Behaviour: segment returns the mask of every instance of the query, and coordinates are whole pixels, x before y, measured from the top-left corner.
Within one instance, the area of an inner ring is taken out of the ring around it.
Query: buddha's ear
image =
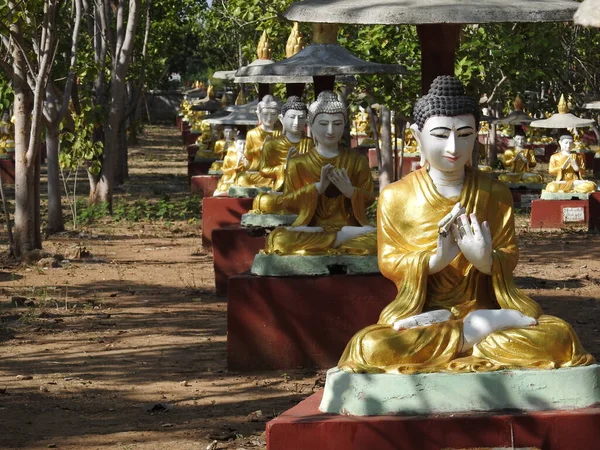
[[[425,167],[426,161],[425,155],[422,149],[421,140],[421,132],[418,128],[418,124],[414,123],[410,126],[410,129],[417,142],[419,151],[420,151],[421,156],[420,163],[421,167]]]

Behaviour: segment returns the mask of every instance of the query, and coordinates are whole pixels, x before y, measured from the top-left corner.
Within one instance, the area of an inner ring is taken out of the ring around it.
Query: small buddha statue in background
[[[234,145],[229,145],[221,167],[222,175],[218,183],[217,187],[212,196],[227,196],[229,188],[233,183],[237,174],[244,166],[244,153],[246,142],[246,135],[241,130],[235,138]]]
[[[447,371],[466,372],[489,371],[510,368],[546,369],[587,365],[595,361],[584,349],[571,326],[559,318],[543,314],[541,307],[515,286],[512,273],[518,261],[518,257],[511,192],[503,183],[469,166],[478,129],[479,111],[476,100],[466,95],[462,83],[450,75],[435,78],[428,93],[415,104],[413,130],[426,161],[425,167],[384,188],[379,197],[377,219],[378,263],[382,274],[394,282],[398,288],[397,297],[382,311],[378,323],[360,330],[349,342],[338,364],[341,370],[364,373],[401,373]]]
[[[214,134],[213,125],[204,120],[203,120],[200,127],[202,134],[197,140],[198,149],[196,153],[196,158],[203,159],[212,159],[219,158],[219,155],[214,152],[213,150],[215,142]]]
[[[259,172],[264,178],[272,180],[271,192],[260,193],[254,200],[252,213],[287,214],[281,205],[282,195],[288,192],[282,192],[284,186],[285,172],[289,159],[295,156],[306,153],[314,148],[314,143],[312,139],[303,136],[307,118],[308,109],[298,96],[290,96],[282,107],[279,119],[282,125],[283,133],[279,138],[272,139],[264,144]]]
[[[530,170],[537,165],[534,149],[526,147],[527,139],[524,133],[518,133],[513,137],[514,147],[507,149],[504,153],[503,163],[505,167],[510,172],[499,175],[499,179],[504,182],[511,183],[521,182],[528,183],[541,183],[543,179],[541,175],[533,172]]]
[[[223,139],[217,140],[214,146],[214,152],[219,159],[213,162],[210,168],[209,172],[216,172],[220,171],[223,165],[225,157],[230,146],[234,146],[235,129],[231,126],[225,126],[223,130]]]
[[[552,155],[549,162],[549,174],[555,177],[555,180],[547,184],[545,191],[553,193],[561,192],[568,193],[590,193],[596,191],[597,187],[595,183],[584,178],[586,168],[584,155],[580,153],[572,153],[574,142],[573,137],[569,134],[563,134],[559,139],[560,150]]]
[[[281,130],[277,128],[278,117],[279,113],[279,102],[271,95],[266,95],[258,104],[257,109],[257,113],[259,121],[259,125],[247,133],[245,150],[244,154],[246,163],[245,167],[239,172],[234,182],[235,186],[250,187],[268,187],[271,182],[271,179],[265,179],[258,171],[261,160],[263,146],[266,141],[281,136]]]
[[[269,234],[264,253],[286,255],[310,255],[340,253],[363,255],[374,254],[376,250],[376,235],[374,227],[370,226],[366,214],[366,208],[376,199],[373,190],[373,181],[367,159],[355,151],[340,146],[347,117],[346,107],[332,91],[325,91],[320,93],[316,101],[309,106],[308,121],[316,147],[311,151],[291,158],[286,169],[282,205],[285,210],[298,215],[296,220],[291,227],[279,227]]]

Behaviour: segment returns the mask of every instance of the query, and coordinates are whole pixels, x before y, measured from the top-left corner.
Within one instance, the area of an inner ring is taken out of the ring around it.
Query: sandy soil
[[[212,443],[212,449],[265,449],[264,424],[322,386],[324,371],[272,372],[241,374],[226,371],[226,300],[215,296],[211,256],[200,248],[200,220],[143,223],[102,221],[90,228],[49,237],[43,248],[50,253],[68,254],[76,244],[85,247],[91,254],[90,258],[74,259],[58,268],[4,264],[0,277],[0,448],[121,449],[204,449]],[[543,305],[546,312],[563,317],[573,325],[587,349],[600,358],[600,235],[580,233],[531,233],[525,228],[526,218],[519,217],[522,258],[515,274],[518,285]],[[185,159],[175,127],[150,127],[140,143],[131,153],[131,178],[118,195],[123,199],[160,199],[166,191],[174,199],[188,197]]]

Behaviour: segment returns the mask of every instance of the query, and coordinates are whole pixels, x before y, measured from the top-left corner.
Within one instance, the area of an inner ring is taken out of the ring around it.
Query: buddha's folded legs
[[[252,212],[254,213],[273,214],[291,214],[283,206],[283,195],[280,193],[259,193],[254,199],[251,213]]]
[[[362,229],[362,232],[354,233],[354,237],[345,240],[340,244],[336,248],[342,253],[357,255],[377,255],[377,238],[376,231],[373,231],[373,227],[344,227],[337,235],[336,241],[339,241],[340,234],[345,228]]]
[[[321,228],[314,226],[315,232],[299,229],[301,227],[291,227],[285,228],[281,227],[276,229],[268,235],[265,251],[266,254],[287,254],[308,255],[327,254],[328,250],[333,248],[337,234],[337,231],[325,231]]]
[[[259,174],[261,173],[249,171],[246,171],[239,174],[236,179],[234,183],[235,185],[243,187],[272,187],[272,180],[264,177]]]

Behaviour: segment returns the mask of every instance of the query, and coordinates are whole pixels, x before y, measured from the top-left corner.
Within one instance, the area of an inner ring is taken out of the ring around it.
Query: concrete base
[[[280,226],[291,226],[298,216],[294,214],[257,214],[247,213],[242,216],[241,223],[242,227],[274,228]]]
[[[212,164],[216,159],[193,159],[195,160],[188,163],[188,178],[198,175],[207,175],[210,168]]]
[[[590,407],[600,402],[600,365],[550,370],[507,370],[483,373],[427,373],[407,375],[399,374],[359,374],[344,372],[336,367],[328,371],[323,398],[319,408],[322,412],[360,416],[391,415],[395,414],[408,415],[484,412],[511,410],[523,411],[566,410]]]
[[[253,200],[249,198],[233,198],[223,196],[219,197],[205,197],[202,201],[202,243],[204,248],[211,248],[212,244],[212,233],[214,229],[239,225],[242,215],[246,213],[251,209]]]
[[[314,367],[325,368],[336,365],[348,341],[358,330],[377,322],[381,310],[394,299],[397,289],[393,282],[380,275],[358,275],[354,276],[340,275],[317,277],[261,277],[242,274],[233,276],[229,279],[228,316],[227,330],[228,366],[230,370],[246,371],[261,370],[284,370],[302,367],[310,368]]]
[[[266,424],[267,450],[362,450],[366,449],[389,450],[456,450],[545,449],[568,450],[596,450],[600,439],[600,408],[589,408],[571,411],[555,411],[507,414],[463,414],[436,416],[392,416],[358,417],[324,414],[317,409],[323,395],[321,390]]]
[[[201,194],[205,197],[209,197],[213,195],[214,191],[215,191],[221,176],[215,175],[196,175],[191,177],[191,183],[190,181],[191,189],[191,193],[197,193]]]
[[[271,188],[263,187],[249,187],[231,186],[228,191],[228,196],[234,198],[252,198],[256,197],[259,193],[264,192],[269,192]]]
[[[587,228],[590,219],[589,208],[589,200],[533,200],[531,208],[530,228],[535,229],[551,229],[574,228]]]
[[[255,256],[260,250],[264,249],[266,240],[266,231],[257,229],[247,229],[239,227],[233,227],[229,228],[219,228],[212,231],[212,244],[215,278],[216,295],[226,297],[228,292],[228,281],[230,277],[250,270]]]
[[[376,255],[363,256],[347,255],[318,255],[314,256],[292,255],[273,255],[257,254],[252,265],[251,271],[252,275],[281,277],[284,276],[311,276],[340,274],[351,275],[374,274],[380,273]]]
[[[588,200],[590,195],[589,193],[563,193],[559,192],[555,193],[544,191],[542,191],[540,199],[545,200]]]

